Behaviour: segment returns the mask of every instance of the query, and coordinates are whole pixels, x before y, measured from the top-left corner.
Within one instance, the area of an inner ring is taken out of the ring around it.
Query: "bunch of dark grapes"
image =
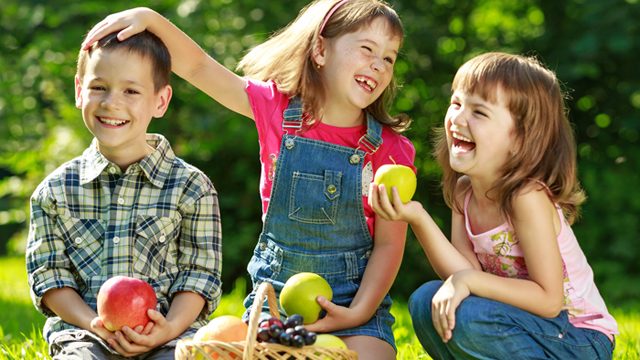
[[[301,315],[296,314],[289,317],[283,322],[277,318],[273,317],[260,322],[257,333],[257,339],[259,342],[274,343],[300,348],[306,345],[311,345],[315,343],[317,335],[313,332],[309,332],[302,326],[303,318]]]

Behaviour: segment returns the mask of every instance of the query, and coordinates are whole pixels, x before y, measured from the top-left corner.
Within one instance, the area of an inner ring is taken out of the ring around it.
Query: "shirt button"
[[[76,236],[75,241],[76,244],[80,244],[82,241],[83,240],[79,237],[77,237]]]
[[[120,238],[116,236],[116,237],[113,238],[113,242],[116,244],[120,242]]]
[[[120,199],[119,197],[117,201],[118,203],[118,204],[122,205],[126,202],[125,201],[124,199],[120,197]]]
[[[112,174],[115,174],[116,172],[116,171],[115,167],[111,166],[108,171]]]
[[[164,243],[166,241],[166,237],[163,235],[159,237],[159,242]]]
[[[336,190],[336,186],[332,185],[329,185],[327,189],[327,190],[329,194],[333,194],[335,193],[337,189]]]

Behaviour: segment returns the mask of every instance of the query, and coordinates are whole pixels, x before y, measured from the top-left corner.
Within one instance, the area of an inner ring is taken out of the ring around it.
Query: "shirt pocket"
[[[149,277],[156,277],[161,274],[169,272],[174,272],[172,268],[176,266],[176,246],[175,241],[177,237],[178,239],[181,220],[165,217],[138,215],[136,218],[135,231],[134,254],[134,259],[133,267],[139,273]]]
[[[334,224],[341,192],[341,186],[342,172],[330,170],[325,170],[323,175],[295,172],[293,174],[292,184],[289,202],[289,218],[300,222],[316,224]]]
[[[92,276],[100,274],[101,268],[103,249],[103,242],[105,230],[103,219],[83,219],[70,217],[69,219],[61,219],[56,225],[56,231],[63,240],[65,245],[67,255],[75,268],[80,279],[86,279]]]

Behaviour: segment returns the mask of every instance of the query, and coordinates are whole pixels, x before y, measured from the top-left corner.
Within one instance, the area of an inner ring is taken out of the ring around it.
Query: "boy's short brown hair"
[[[84,75],[86,64],[91,55],[98,49],[109,51],[120,50],[136,54],[150,61],[152,66],[152,75],[154,83],[154,90],[156,93],[162,88],[170,83],[171,67],[171,57],[169,52],[163,41],[159,37],[146,30],[121,41],[116,38],[119,31],[111,33],[92,45],[88,51],[81,50],[78,57],[77,66],[77,76],[82,83]]]

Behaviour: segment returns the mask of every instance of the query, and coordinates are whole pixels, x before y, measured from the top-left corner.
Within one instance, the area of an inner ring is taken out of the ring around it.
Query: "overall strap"
[[[288,107],[283,113],[283,122],[282,126],[284,134],[289,134],[289,130],[293,129],[294,136],[302,127],[303,122],[302,118],[303,108],[303,103],[301,97],[295,97],[290,100]]]
[[[372,154],[376,152],[378,148],[382,145],[383,141],[381,134],[382,133],[383,125],[371,115],[372,114],[367,113],[367,133],[360,138],[358,142],[358,149],[362,148],[362,150],[369,154]]]

